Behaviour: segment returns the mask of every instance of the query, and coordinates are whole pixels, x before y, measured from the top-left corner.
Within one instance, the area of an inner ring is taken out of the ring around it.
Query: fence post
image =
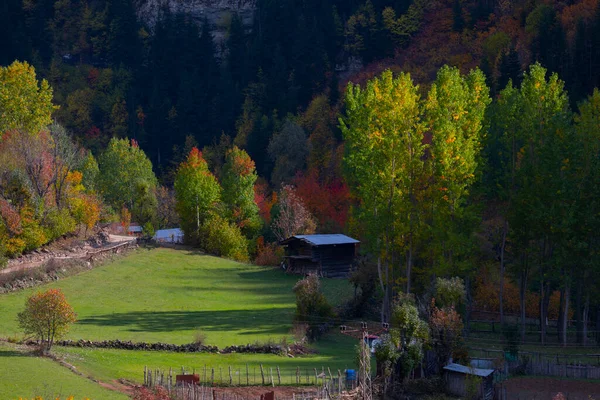
[[[279,366],[276,366],[278,378],[278,385],[281,385],[281,375]]]
[[[246,383],[249,387],[249,374],[248,365],[246,362]]]
[[[262,364],[260,364],[260,368],[262,380],[262,385],[266,385],[265,384],[264,372]]]
[[[233,380],[232,377],[232,373],[231,366],[228,366],[229,372],[229,383],[231,387],[233,385],[232,380]]]
[[[273,373],[273,369],[274,368],[270,367],[270,378],[272,387],[276,386],[274,384]]]

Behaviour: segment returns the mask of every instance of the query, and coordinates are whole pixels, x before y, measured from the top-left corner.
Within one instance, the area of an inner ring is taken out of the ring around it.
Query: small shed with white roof
[[[476,368],[453,363],[451,363],[444,367],[444,374],[447,391],[451,394],[462,397],[466,397],[472,393],[467,393],[469,385],[478,386],[478,392],[476,396],[477,399],[492,400],[494,396],[493,377],[495,370],[491,369]]]

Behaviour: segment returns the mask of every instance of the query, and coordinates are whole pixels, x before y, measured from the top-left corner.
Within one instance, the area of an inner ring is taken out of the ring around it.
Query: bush
[[[67,209],[65,208],[61,210],[55,209],[50,210],[44,219],[44,231],[49,242],[52,241],[76,230],[76,222]]]
[[[6,241],[5,246],[5,254],[9,257],[16,257],[20,255],[24,251],[26,247],[26,243],[23,239],[19,238],[11,238]]]
[[[21,239],[25,242],[25,246],[24,251],[29,251],[34,250],[40,247],[49,241],[43,229],[35,218],[33,212],[30,208],[26,207],[21,210],[21,221],[22,231],[18,238]]]
[[[193,343],[201,346],[205,345],[206,339],[206,334],[201,330],[197,330],[195,334]]]
[[[154,236],[155,232],[155,230],[153,224],[149,221],[143,225],[142,230],[143,235],[146,237],[152,238]]]
[[[296,308],[295,321],[308,324],[307,335],[309,340],[315,340],[325,333],[332,324],[334,315],[333,308],[327,301],[320,289],[320,282],[316,275],[312,274],[307,277],[297,282],[293,289],[296,295]]]
[[[263,241],[261,236],[257,242],[257,254],[254,262],[256,265],[267,266],[278,266],[283,258],[283,249],[276,243],[270,243],[264,244],[264,239]]]
[[[132,396],[132,400],[170,400],[171,398],[167,390],[160,386],[152,389],[140,386],[136,386],[134,390]]]
[[[447,307],[452,306],[456,308],[463,303],[466,297],[466,292],[464,283],[462,279],[458,277],[454,277],[449,279],[443,278],[437,278],[436,283],[436,303],[441,307]]]
[[[203,248],[209,253],[219,256],[233,259],[237,261],[246,262],[249,260],[248,249],[248,244],[246,239],[242,234],[239,228],[218,215],[212,215],[202,226],[202,239]]]

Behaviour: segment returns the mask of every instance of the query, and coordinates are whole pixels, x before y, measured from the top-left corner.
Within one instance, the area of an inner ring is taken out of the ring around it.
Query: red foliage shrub
[[[264,243],[264,239],[262,236],[257,239],[257,254],[254,262],[256,265],[269,266],[275,266],[279,265],[282,259],[283,255],[283,249],[276,244],[278,243]]]
[[[151,389],[141,386],[137,386],[134,390],[132,397],[133,400],[172,400],[168,392],[164,387],[159,386],[153,389]]]

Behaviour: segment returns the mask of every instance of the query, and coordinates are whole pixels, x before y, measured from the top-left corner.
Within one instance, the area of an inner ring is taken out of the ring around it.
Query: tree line
[[[52,120],[51,115],[87,115],[78,108],[94,97],[83,92],[58,110],[52,102],[53,89],[46,80],[37,81],[33,67],[17,62],[1,69],[0,104],[2,115],[2,216],[3,254],[14,256],[101,219],[139,222],[148,234],[157,228],[181,225],[190,241],[212,252],[240,259],[254,258],[263,251],[275,252],[272,241],[295,230],[328,232],[346,230],[363,239],[364,250],[373,256],[383,296],[382,319],[390,319],[392,297],[400,291],[423,293],[435,276],[465,276],[468,294],[480,265],[498,259],[500,308],[503,313],[503,285],[505,275],[518,281],[522,314],[528,292],[539,292],[541,321],[545,320],[551,295],[560,291],[559,319],[564,343],[568,316],[575,310],[582,342],[594,305],[595,234],[595,198],[597,91],[578,105],[576,112],[560,78],[536,63],[515,82],[510,81],[492,100],[487,77],[477,69],[463,75],[457,68],[442,67],[431,85],[417,86],[408,74],[385,72],[364,86],[349,84],[340,121],[335,121],[339,112],[327,94],[312,98],[305,110],[284,117],[275,111],[268,116],[258,111],[267,86],[256,81],[249,84],[234,138],[225,134],[202,148],[194,134],[179,138],[185,142],[174,145],[171,165],[160,173],[137,139],[126,139],[127,129],[113,131],[113,138],[91,153],[81,146],[76,126],[73,135]],[[85,67],[88,81],[111,98],[111,83],[129,79],[125,70]],[[148,117],[143,107],[136,111],[136,129],[143,131]],[[189,37],[201,41],[204,34],[194,24],[178,26],[196,30]],[[180,113],[175,106],[170,122],[176,131]],[[217,246],[223,242],[238,250],[229,255]],[[117,116],[127,109],[120,100],[113,108]],[[193,119],[198,115],[194,108],[184,114]],[[192,87],[168,84],[166,89]],[[90,136],[102,141],[104,136],[93,132]]]
[[[563,80],[535,63],[526,72],[519,87],[509,81],[492,102],[482,72],[475,70],[463,75],[457,68],[443,67],[425,94],[404,72],[394,77],[390,70],[370,81],[364,88],[350,84],[346,93],[346,110],[340,121],[346,143],[345,162],[350,189],[357,202],[354,214],[358,222],[353,228],[364,240],[365,249],[372,255],[383,295],[382,319],[389,322],[392,298],[399,292],[426,294],[436,277],[460,276],[465,279],[468,295],[474,279],[484,264],[492,262],[498,269],[500,319],[504,325],[503,284],[508,276],[519,284],[521,339],[525,340],[526,295],[530,290],[539,292],[540,341],[547,341],[546,322],[550,297],[555,290],[560,292],[558,324],[561,344],[566,345],[568,318],[575,312],[579,343],[586,343],[591,312],[597,287],[597,201],[600,119],[600,93],[597,89],[572,112]]]

